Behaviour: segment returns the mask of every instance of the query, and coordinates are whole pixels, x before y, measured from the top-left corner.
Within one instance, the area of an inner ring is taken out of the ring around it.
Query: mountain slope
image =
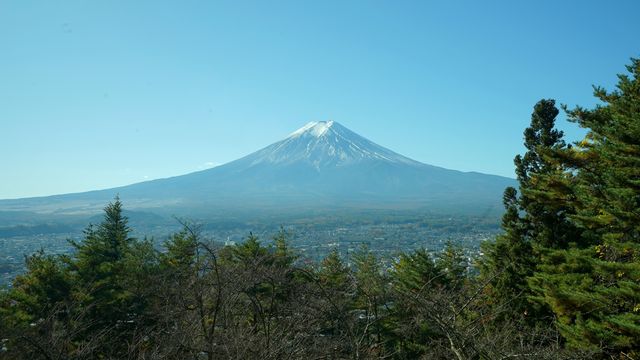
[[[417,162],[374,143],[333,121],[309,123],[282,140],[237,160],[211,169],[175,177],[151,181],[105,190],[38,198],[0,201],[0,210],[14,210],[70,213],[88,211],[102,206],[118,193],[131,209],[155,209],[169,212],[187,209],[231,209],[244,208],[254,210],[291,207],[308,208],[356,207],[361,208],[425,208],[436,211],[457,211],[461,208],[473,209],[500,208],[501,193],[506,186],[513,185],[514,180],[498,176],[454,171]]]

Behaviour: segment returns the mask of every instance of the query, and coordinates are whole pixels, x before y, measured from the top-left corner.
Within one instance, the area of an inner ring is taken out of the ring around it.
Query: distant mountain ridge
[[[174,177],[149,181],[111,189],[72,194],[12,200],[0,200],[0,211],[26,211],[75,214],[97,210],[119,193],[129,209],[150,209],[160,212],[177,212],[198,209],[205,211],[224,211],[228,209],[242,209],[259,211],[265,209],[312,208],[377,208],[394,209],[421,208],[437,211],[454,212],[467,209],[499,211],[501,195],[505,187],[516,184],[513,179],[471,172],[462,172],[424,164],[389,150],[355,133],[334,121],[310,122],[282,140],[237,160],[211,169]]]

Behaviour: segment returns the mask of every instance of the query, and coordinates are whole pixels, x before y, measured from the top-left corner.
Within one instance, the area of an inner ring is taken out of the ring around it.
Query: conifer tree
[[[162,266],[175,274],[186,272],[193,267],[198,260],[197,256],[198,242],[197,236],[193,233],[189,231],[188,225],[185,225],[183,229],[179,232],[172,234],[167,241],[164,242],[164,247],[167,251],[160,256]]]
[[[317,272],[318,279],[320,290],[319,297],[326,298],[329,304],[323,312],[324,321],[324,325],[320,331],[325,335],[329,335],[348,339],[353,331],[353,323],[351,322],[350,313],[354,309],[353,284],[350,270],[344,263],[337,248],[333,248],[325,258],[321,262]]]
[[[424,356],[428,349],[432,338],[439,336],[433,325],[421,315],[421,299],[430,296],[435,292],[439,291],[440,281],[445,274],[440,274],[431,256],[427,250],[423,248],[410,253],[401,253],[393,265],[390,275],[393,287],[393,310],[389,320],[391,331],[390,338],[395,352],[402,358],[418,358]]]
[[[258,261],[265,261],[264,257],[268,254],[268,249],[261,244],[259,238],[251,232],[250,233],[242,244],[235,245],[231,249],[231,261],[240,263],[247,267],[256,266]]]
[[[12,304],[10,312],[6,312],[4,321],[18,327],[26,324],[33,323],[52,316],[56,319],[64,320],[67,314],[62,311],[60,304],[68,303],[71,299],[73,288],[73,279],[69,273],[67,264],[58,256],[45,254],[43,249],[25,258],[26,272],[16,277],[13,284],[13,288],[4,295],[7,304]],[[0,312],[9,309],[4,307]]]
[[[527,150],[524,156],[517,155],[514,161],[521,195],[517,202],[519,208],[524,214],[523,224],[525,239],[529,241],[535,246],[558,248],[566,247],[568,243],[574,239],[575,235],[574,227],[567,217],[573,212],[572,204],[567,201],[569,189],[562,186],[566,168],[558,158],[559,154],[568,147],[563,140],[563,132],[555,129],[555,120],[559,112],[555,105],[555,100],[543,100],[535,105],[531,120],[531,125],[524,132],[524,144]]]
[[[541,316],[546,311],[528,300],[536,294],[530,288],[528,280],[534,273],[545,248],[564,248],[575,236],[575,228],[568,217],[573,211],[572,205],[567,200],[570,187],[562,185],[566,177],[565,168],[558,158],[558,154],[567,149],[562,132],[554,128],[556,118],[559,112],[555,105],[555,101],[550,99],[542,99],[534,106],[530,125],[524,132],[524,145],[527,150],[525,154],[516,156],[514,162],[520,193],[512,186],[506,189],[502,198],[506,210],[502,220],[503,234],[499,235],[494,243],[482,244],[486,255],[480,261],[481,277],[491,283],[490,294],[500,306],[508,305],[517,316],[531,316],[533,312],[539,312],[534,316]]]
[[[403,292],[412,292],[414,293],[424,291],[424,287],[429,283],[438,277],[438,271],[431,256],[426,249],[422,248],[410,253],[401,253],[396,261],[393,265],[391,276],[394,282],[394,287]]]
[[[444,286],[450,288],[461,288],[466,278],[466,273],[468,269],[468,262],[463,249],[459,246],[448,240],[443,250],[436,255],[435,260],[435,268],[438,274],[438,282]]]
[[[535,268],[535,258],[532,252],[532,244],[525,237],[525,227],[519,213],[517,192],[512,186],[504,191],[503,202],[506,209],[502,219],[502,228],[504,233],[497,236],[495,242],[486,242],[481,245],[485,255],[480,260],[479,264],[482,280],[491,284],[489,291],[489,301],[495,305],[504,307],[507,303],[512,312],[506,316],[512,317],[516,314],[520,316],[528,312],[531,306],[527,298],[530,294],[526,278],[532,276]]]
[[[540,290],[541,298],[554,310],[561,333],[571,348],[598,348],[605,357],[636,358],[640,355],[640,272],[640,61],[634,58],[627,68],[630,74],[620,75],[616,91],[608,92],[601,88],[595,88],[595,96],[604,103],[590,110],[579,107],[568,111],[569,118],[588,130],[586,137],[563,159],[573,178],[573,200],[577,211],[571,217],[581,233],[566,249],[547,251],[543,266],[531,283]]]
[[[359,310],[363,311],[362,317],[365,323],[365,334],[367,339],[375,344],[381,344],[383,329],[384,306],[387,300],[387,291],[385,275],[384,275],[378,258],[374,255],[365,243],[353,255],[352,259],[354,267],[354,276],[357,284],[356,301],[356,305]]]
[[[150,241],[140,241],[132,237],[127,218],[123,213],[122,202],[117,198],[105,207],[103,221],[96,226],[89,226],[85,231],[85,238],[80,242],[71,242],[77,251],[68,260],[71,275],[75,278],[74,295],[80,303],[80,309],[88,314],[85,320],[89,325],[85,334],[79,334],[79,341],[90,341],[109,330],[112,334],[109,338],[102,341],[100,349],[95,353],[115,357],[122,356],[127,351],[125,339],[130,339],[136,330],[142,327],[151,319],[146,312],[149,299],[148,286],[149,276],[156,271],[155,252]]]
[[[297,257],[294,252],[291,248],[289,242],[289,233],[281,226],[277,234],[273,236],[274,246],[274,255],[276,264],[281,267],[286,268],[290,267],[296,261]]]
[[[105,207],[104,219],[97,227],[89,226],[85,231],[85,239],[81,242],[72,242],[76,252],[71,264],[84,292],[83,296],[87,304],[91,304],[93,308],[97,322],[121,322],[127,320],[128,309],[132,294],[124,286],[124,277],[127,276],[124,259],[128,256],[134,239],[130,236],[130,229],[127,224],[129,220],[122,214],[122,203],[117,197],[116,200]]]
[[[350,274],[349,270],[343,262],[340,256],[340,254],[337,248],[333,248],[325,258],[321,262],[318,273],[319,279],[323,286],[340,291],[347,291],[349,284],[349,280]]]

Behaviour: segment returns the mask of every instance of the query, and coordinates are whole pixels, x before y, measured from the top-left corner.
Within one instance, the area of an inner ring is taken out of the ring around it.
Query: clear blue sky
[[[527,126],[533,104],[541,98],[553,98],[570,105],[594,105],[591,84],[611,87],[630,57],[640,57],[640,1],[372,1],[96,1],[0,1],[0,198],[14,198],[100,189],[191,172],[233,160],[280,139],[311,120],[333,120],[388,148],[420,161],[449,168],[513,176],[513,156],[522,150],[522,130]],[[580,135],[574,124],[559,123],[572,140]]]

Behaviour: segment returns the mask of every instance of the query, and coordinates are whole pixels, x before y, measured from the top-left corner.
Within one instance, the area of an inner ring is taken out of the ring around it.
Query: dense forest
[[[501,235],[483,245],[483,255],[471,261],[453,243],[437,254],[421,250],[399,254],[390,261],[382,261],[365,246],[346,259],[335,250],[319,263],[307,261],[292,250],[284,229],[266,242],[250,234],[242,244],[227,246],[210,242],[200,234],[198,226],[182,220],[183,230],[170,236],[160,250],[150,240],[133,238],[119,198],[105,208],[103,222],[87,228],[71,255],[49,255],[41,251],[26,258],[27,271],[0,294],[0,357],[8,359],[255,359],[354,359],[377,358],[414,359],[640,359],[640,60],[634,58],[612,92],[596,86],[594,94],[602,103],[592,109],[562,107],[569,119],[588,131],[585,138],[568,144],[554,125],[560,111],[553,100],[545,99],[535,104],[529,127],[523,132],[527,152],[514,158],[519,189],[507,188],[503,197],[505,208]]]

